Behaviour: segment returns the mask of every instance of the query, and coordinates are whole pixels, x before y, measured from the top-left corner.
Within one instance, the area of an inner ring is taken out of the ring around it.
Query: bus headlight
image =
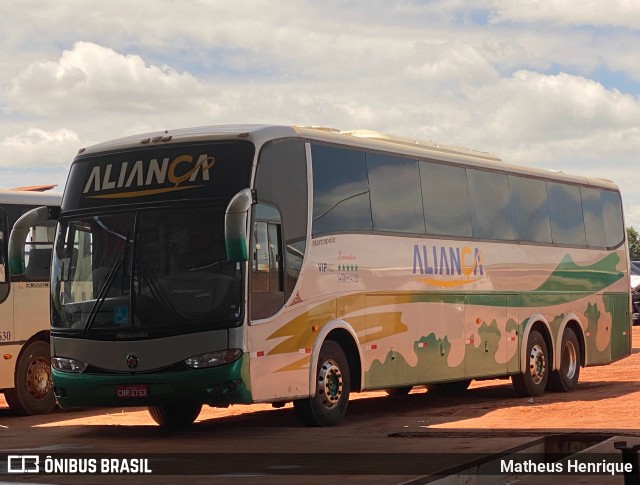
[[[53,357],[51,360],[52,367],[60,371],[74,373],[81,373],[85,371],[89,364],[72,359],[56,357]]]
[[[242,356],[242,350],[238,349],[230,349],[228,350],[210,352],[192,357],[185,360],[185,364],[192,368],[197,369],[210,367],[225,364],[236,360]]]

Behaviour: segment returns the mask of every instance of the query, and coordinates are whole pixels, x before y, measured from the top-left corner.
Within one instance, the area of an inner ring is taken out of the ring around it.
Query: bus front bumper
[[[194,402],[224,407],[233,404],[251,404],[251,395],[246,377],[248,373],[243,372],[244,366],[248,366],[248,357],[244,356],[232,363],[204,369],[194,369],[182,371],[133,374],[112,374],[70,373],[52,369],[54,392],[59,405],[64,409],[91,407],[131,407],[164,405],[182,402]]]

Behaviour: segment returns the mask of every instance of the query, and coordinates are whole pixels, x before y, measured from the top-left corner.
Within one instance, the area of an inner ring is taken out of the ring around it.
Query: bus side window
[[[267,222],[255,222],[254,226],[252,260],[252,292],[269,292],[269,256],[268,239]]]
[[[269,286],[271,292],[281,293],[284,290],[283,285],[283,275],[281,269],[282,260],[281,251],[281,225],[277,224],[267,223],[267,229],[269,245],[269,269],[270,279]]]
[[[6,269],[4,245],[5,245],[5,232],[3,227],[0,231],[0,283],[6,283]]]
[[[25,242],[25,270],[24,275],[28,280],[35,281],[49,281],[49,276],[52,250],[55,231],[55,221],[51,221],[45,225],[35,226],[31,228]]]
[[[281,229],[282,251],[280,264],[282,273],[285,300],[291,298],[299,277],[306,248],[308,195],[306,150],[305,143],[299,140],[278,140],[268,143],[262,150],[259,159],[255,185],[257,196],[261,206],[267,204],[278,208],[281,219]]]

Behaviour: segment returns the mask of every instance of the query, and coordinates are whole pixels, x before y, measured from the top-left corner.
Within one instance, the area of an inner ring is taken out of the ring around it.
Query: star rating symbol
[[[358,270],[358,266],[357,264],[355,265],[338,265],[338,271],[349,272],[357,272]]]

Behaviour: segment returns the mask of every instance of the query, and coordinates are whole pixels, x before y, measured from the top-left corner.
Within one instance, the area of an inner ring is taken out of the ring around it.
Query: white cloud
[[[554,24],[567,25],[620,26],[636,29],[640,27],[640,4],[635,0],[496,0],[495,4],[496,10],[494,14],[496,21],[541,22],[549,22]]]
[[[625,217],[626,225],[633,227],[637,230],[640,230],[640,200],[634,200],[635,204],[630,204],[625,206]]]
[[[53,131],[47,131],[37,128],[30,128],[25,131],[0,140],[0,151],[3,155],[0,159],[0,167],[24,168],[29,167],[49,167],[53,165],[68,165],[73,155],[79,147],[80,140],[78,134],[71,130],[63,128]]]
[[[34,166],[44,159],[54,166],[68,166],[77,148],[112,138],[159,129],[220,123],[265,122],[325,125],[344,129],[365,128],[491,151],[512,162],[622,180],[627,215],[640,213],[640,191],[632,183],[640,141],[640,102],[637,93],[620,92],[607,83],[607,75],[623,74],[622,81],[640,80],[636,48],[640,36],[636,2],[617,0],[611,2],[554,0],[479,0],[471,4],[462,0],[341,2],[273,2],[259,0],[238,4],[201,1],[114,2],[89,6],[78,0],[44,3],[27,0],[5,5],[0,20],[0,59],[0,166],[4,180],[13,159],[22,166]]]
[[[633,128],[640,117],[640,101],[636,97],[605,88],[600,84],[584,77],[570,75],[563,73],[556,75],[547,75],[523,70],[517,72],[512,76],[486,86],[472,94],[474,106],[482,108],[487,114],[482,128],[489,136],[505,138],[511,145],[519,140],[538,144],[541,140],[548,141],[582,139],[604,131],[615,133],[626,128]]]
[[[410,77],[414,77],[424,82],[435,83],[439,85],[469,85],[476,86],[499,80],[499,74],[487,59],[482,51],[470,44],[461,41],[433,42],[422,41],[417,43],[415,51],[419,58],[408,64],[406,74]]]
[[[170,67],[148,65],[138,56],[120,54],[111,49],[90,42],[76,42],[71,50],[65,50],[57,61],[40,61],[31,64],[13,79],[7,98],[8,109],[48,117],[72,111],[83,113],[90,111],[129,113],[153,112],[159,109],[170,110],[180,106],[187,94],[192,95],[202,91],[201,83],[191,75],[174,71]]]
[[[2,188],[9,188],[21,186],[45,184],[57,184],[60,191],[64,186],[70,162],[80,146],[80,140],[78,134],[72,130],[65,128],[61,128],[51,131],[31,127],[12,136],[0,138],[0,182]]]

